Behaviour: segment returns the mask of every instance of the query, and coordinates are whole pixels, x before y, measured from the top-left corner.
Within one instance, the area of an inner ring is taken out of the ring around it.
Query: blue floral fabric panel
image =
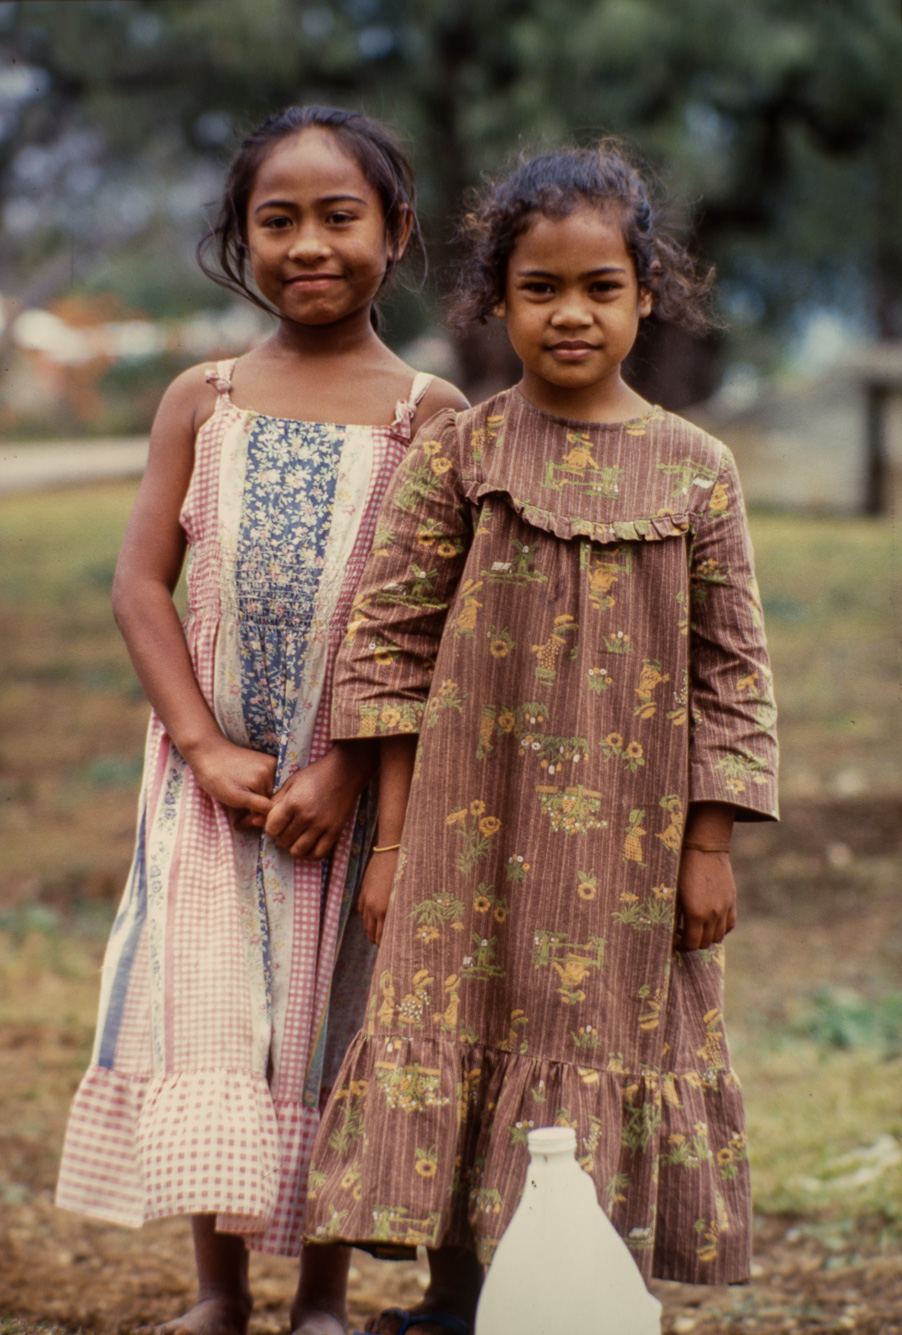
[[[261,417],[254,425],[249,439],[243,507],[237,547],[236,588],[243,712],[250,745],[278,756],[281,765],[304,672],[333,512],[336,485],[346,432],[342,426]]]

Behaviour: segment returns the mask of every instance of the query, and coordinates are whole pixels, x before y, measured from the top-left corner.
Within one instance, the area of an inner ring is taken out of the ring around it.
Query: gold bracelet
[[[374,846],[372,849],[372,853],[381,853],[389,851],[393,851],[399,849],[401,846],[400,842],[395,844],[378,847]]]
[[[685,841],[682,846],[684,849],[688,849],[710,853],[721,852],[730,853],[730,844],[707,844],[689,841]]]

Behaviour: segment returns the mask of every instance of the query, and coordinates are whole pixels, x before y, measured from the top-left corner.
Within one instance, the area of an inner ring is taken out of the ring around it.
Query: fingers
[[[708,948],[712,945],[722,943],[726,935],[735,928],[737,920],[736,906],[731,906],[729,910],[719,915],[704,918],[681,912],[674,930],[673,947],[675,951],[686,952]]]
[[[374,910],[370,905],[358,904],[358,911],[362,914],[365,930],[370,941],[377,946],[381,944],[384,929],[385,913]]]
[[[341,824],[319,812],[311,813],[304,804],[299,803],[289,796],[282,800],[276,798],[266,818],[263,828],[278,846],[295,857],[316,861],[324,858],[333,848],[341,829]]]

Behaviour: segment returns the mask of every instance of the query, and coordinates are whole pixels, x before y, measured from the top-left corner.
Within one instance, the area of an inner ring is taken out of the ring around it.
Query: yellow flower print
[[[394,655],[391,649],[384,646],[380,646],[373,651],[373,658],[376,663],[382,665],[390,664],[393,660]]]
[[[503,732],[508,733],[513,729],[516,723],[516,717],[511,711],[504,711],[498,716],[497,725]]]
[[[458,550],[454,543],[447,541],[441,541],[436,548],[438,555],[447,558],[452,557],[456,555]]]
[[[627,745],[625,753],[627,757],[634,759],[638,759],[642,758],[644,754],[643,748],[638,742],[632,742]]]
[[[438,454],[441,449],[441,441],[433,439],[424,442],[422,446],[423,451],[427,456],[431,457]]]
[[[433,472],[436,476],[440,476],[448,471],[451,467],[451,461],[443,457],[436,457],[432,459],[431,467]]]
[[[499,905],[494,910],[493,916],[497,922],[501,923],[505,921],[508,915],[508,911],[506,907]]]
[[[479,829],[483,836],[490,837],[494,835],[501,827],[502,823],[498,817],[485,817],[479,821]]]
[[[424,925],[417,929],[415,934],[417,938],[428,944],[435,940],[440,938],[441,933],[437,927],[430,925]]]
[[[746,785],[739,779],[734,777],[726,780],[725,787],[731,792],[735,794],[740,794],[745,791]]]
[[[468,814],[466,808],[462,808],[451,812],[446,819],[446,824],[450,826],[465,820]]]
[[[355,1097],[364,1097],[368,1089],[368,1080],[358,1080],[356,1081],[351,1081],[349,1086],[351,1095]]]
[[[416,1148],[416,1162],[414,1166],[414,1171],[419,1173],[420,1177],[434,1177],[439,1170],[439,1153],[433,1144],[431,1149],[424,1149]]]
[[[568,1109],[564,1108],[559,1110],[556,1115],[554,1125],[558,1127],[570,1128],[575,1130],[578,1126],[578,1120],[571,1117]]]
[[[485,811],[485,803],[478,799],[472,801],[470,804],[470,812],[477,817],[482,815]]]
[[[492,906],[490,900],[484,896],[479,896],[474,901],[474,910],[479,913],[489,912]]]
[[[400,712],[395,707],[386,706],[381,710],[380,717],[380,722],[387,727],[397,726],[400,722],[401,718]]]
[[[724,484],[719,483],[715,485],[712,491],[708,506],[709,512],[720,514],[727,510],[729,503],[729,498],[727,490]]]
[[[719,1164],[724,1165],[731,1163],[735,1157],[733,1151],[729,1148],[725,1147],[717,1151],[716,1157]]]
[[[606,736],[605,740],[612,749],[619,750],[623,748],[623,737],[617,733],[611,733]]]
[[[439,688],[438,694],[443,697],[446,697],[454,694],[457,688],[457,683],[449,679],[444,680]]]
[[[434,534],[424,530],[417,533],[417,543],[426,547],[431,547],[435,545],[436,539]]]
[[[358,1175],[352,1171],[348,1171],[341,1179],[341,1187],[345,1190],[349,1190],[353,1188],[356,1183]]]
[[[500,658],[506,657],[509,651],[509,647],[505,640],[499,638],[491,639],[489,646],[490,653],[493,657]]]

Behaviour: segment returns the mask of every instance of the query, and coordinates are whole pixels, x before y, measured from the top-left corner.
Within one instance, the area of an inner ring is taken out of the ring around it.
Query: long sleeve
[[[337,658],[332,717],[333,739],[419,732],[431,681],[436,652],[472,535],[468,505],[461,493],[455,415],[448,410],[425,424],[393,477],[381,509],[372,552],[364,570],[345,639]]]
[[[776,775],[777,766],[776,717],[761,605],[754,573],[753,557],[739,481],[732,455],[727,451],[709,495],[707,512],[698,524],[691,554],[690,698],[691,722],[689,801],[719,801],[736,805],[739,820],[777,818]]]

